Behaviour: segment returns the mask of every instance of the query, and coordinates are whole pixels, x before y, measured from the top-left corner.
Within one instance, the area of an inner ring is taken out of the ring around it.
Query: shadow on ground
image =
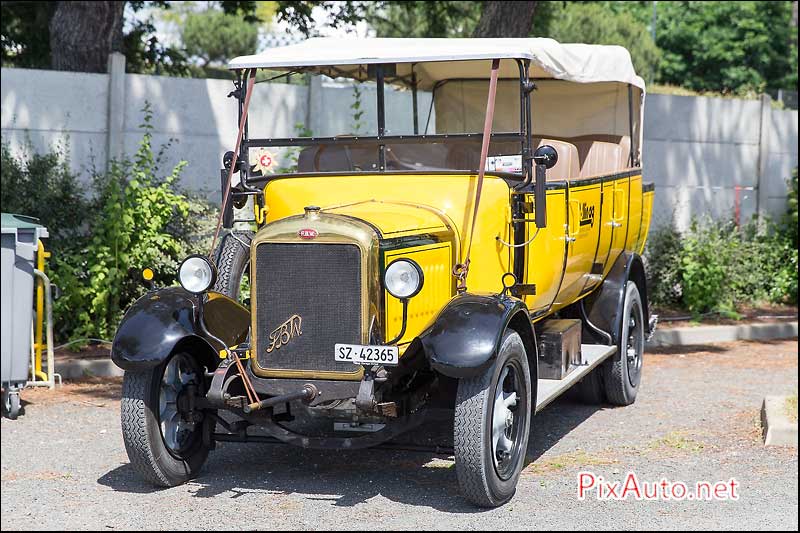
[[[187,486],[193,496],[202,498],[223,497],[238,498],[247,494],[308,494],[307,500],[327,501],[336,506],[351,507],[365,502],[379,495],[396,502],[456,513],[479,513],[485,511],[469,504],[460,495],[452,457],[425,452],[372,449],[357,451],[331,450],[308,450],[280,444],[255,444],[221,443],[210,455],[201,475]],[[599,407],[576,404],[568,400],[559,400],[536,416],[527,452],[526,465],[534,461],[572,430],[597,411]],[[141,480],[129,464],[123,464],[100,477],[97,482],[118,491],[133,493],[149,493],[161,490],[183,490],[179,489],[156,489]],[[452,423],[423,425],[408,441],[404,435],[394,440],[393,444],[418,444],[420,440],[452,448]]]

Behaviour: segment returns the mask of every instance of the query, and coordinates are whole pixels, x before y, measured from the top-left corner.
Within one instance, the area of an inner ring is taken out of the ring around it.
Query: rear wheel
[[[641,380],[646,325],[644,320],[643,307],[639,291],[635,283],[629,281],[626,286],[622,317],[617,346],[617,353],[602,368],[605,395],[609,403],[622,406],[629,405],[635,401]]]
[[[179,485],[196,476],[207,458],[210,439],[203,433],[211,430],[211,420],[193,407],[193,400],[205,393],[203,369],[188,353],[176,353],[164,363],[153,369],[140,372],[126,372],[123,381],[123,392],[121,404],[121,421],[124,444],[132,466],[144,478],[154,484],[167,487]]]
[[[519,334],[509,330],[504,335],[498,355],[493,365],[477,376],[459,380],[454,425],[454,450],[456,471],[460,487],[466,498],[477,505],[485,507],[496,507],[508,501],[514,495],[520,473],[523,468],[531,425],[531,390],[530,373],[525,349]]]

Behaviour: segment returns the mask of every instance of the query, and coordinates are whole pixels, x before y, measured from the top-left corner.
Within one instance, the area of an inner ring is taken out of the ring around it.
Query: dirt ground
[[[635,404],[624,408],[581,405],[562,398],[535,416],[527,460],[515,498],[507,505],[490,511],[473,508],[460,497],[451,456],[383,450],[349,451],[312,451],[271,444],[252,445],[223,443],[211,454],[200,478],[179,487],[160,491],[140,481],[128,463],[119,428],[120,381],[99,378],[68,384],[55,392],[39,389],[22,391],[26,413],[15,421],[2,419],[2,529],[52,528],[57,529],[487,529],[495,530],[564,529],[798,529],[798,469],[796,448],[765,448],[760,439],[759,410],[764,394],[796,394],[798,381],[798,345],[797,341],[745,342],[650,350],[646,357],[642,388]],[[641,479],[695,482],[737,480],[741,495],[736,501],[606,501],[577,498],[577,474],[587,470],[608,480],[620,480],[630,471]],[[452,429],[446,425],[426,427],[421,432],[446,444]]]

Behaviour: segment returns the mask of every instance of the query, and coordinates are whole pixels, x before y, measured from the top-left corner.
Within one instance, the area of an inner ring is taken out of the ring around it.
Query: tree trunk
[[[108,56],[111,52],[120,50],[122,45],[122,26],[125,1],[59,1],[50,25],[51,63],[53,69],[58,70],[103,73],[107,71]]]
[[[484,1],[481,16],[472,37],[488,38],[493,37],[528,37],[531,31],[534,13],[537,3],[536,1]]]

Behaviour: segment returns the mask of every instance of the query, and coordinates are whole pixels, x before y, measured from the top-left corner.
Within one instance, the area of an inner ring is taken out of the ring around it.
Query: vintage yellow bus
[[[122,412],[123,435],[132,465],[149,481],[169,487],[194,477],[217,441],[279,441],[303,447],[356,450],[381,445],[425,423],[438,420],[453,424],[452,454],[463,494],[478,506],[500,506],[514,495],[537,412],[571,387],[586,401],[625,405],[634,402],[641,383],[644,343],[656,324],[649,311],[642,253],[649,227],[654,190],[642,177],[642,123],[645,88],[624,47],[558,43],[549,39],[318,39],[232,60],[239,129],[234,149],[223,157],[220,239],[212,253],[187,257],[177,273],[181,286],[152,290],[128,310],[115,337],[111,356],[125,372]],[[377,128],[366,135],[329,123],[330,135],[276,138],[258,134],[274,126],[269,109],[260,109],[257,81],[291,75],[316,75],[360,85]],[[240,294],[243,276],[249,281],[249,299]]]

